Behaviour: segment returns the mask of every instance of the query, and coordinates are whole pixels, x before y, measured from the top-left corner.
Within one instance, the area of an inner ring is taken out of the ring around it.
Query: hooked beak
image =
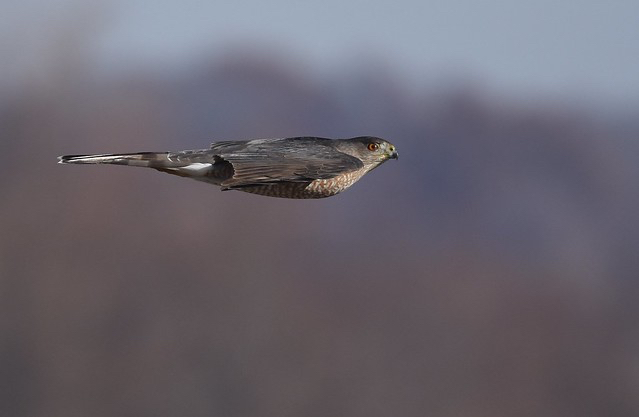
[[[398,153],[394,147],[389,155],[389,159],[398,159]]]

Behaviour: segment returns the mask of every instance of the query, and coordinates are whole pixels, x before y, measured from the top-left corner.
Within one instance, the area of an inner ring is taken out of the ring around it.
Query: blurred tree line
[[[160,70],[101,75],[70,58],[43,77],[0,96],[0,149],[4,157],[0,169],[0,330],[0,411],[7,416],[207,415],[494,416],[626,416],[639,414],[639,336],[636,325],[639,230],[638,150],[639,124],[632,110],[624,114],[560,102],[492,97],[473,84],[409,91],[393,73],[364,67],[346,74],[323,77],[307,73],[291,59],[242,52],[170,72]],[[401,159],[385,164],[342,195],[323,201],[288,201],[220,191],[204,184],[131,168],[58,166],[57,154],[177,150],[206,147],[213,140],[310,135],[342,138],[364,134],[383,136],[397,145]]]

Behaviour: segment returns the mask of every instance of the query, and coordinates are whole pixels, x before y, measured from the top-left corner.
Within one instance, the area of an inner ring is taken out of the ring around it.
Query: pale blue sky
[[[434,1],[350,0],[326,0],[310,2],[287,0],[239,0],[224,2],[196,0],[120,0],[116,2],[67,0],[26,0],[1,7],[2,36],[28,32],[50,36],[45,31],[63,27],[70,21],[87,19],[86,26],[95,25],[97,34],[91,46],[100,65],[106,68],[151,67],[176,67],[219,54],[240,44],[254,44],[276,49],[280,54],[300,63],[301,67],[329,73],[352,69],[363,59],[374,60],[403,76],[407,85],[431,82],[451,73],[483,82],[489,91],[511,94],[575,94],[636,103],[639,99],[639,0],[592,1],[509,0],[438,0]],[[23,36],[12,36],[20,41]]]

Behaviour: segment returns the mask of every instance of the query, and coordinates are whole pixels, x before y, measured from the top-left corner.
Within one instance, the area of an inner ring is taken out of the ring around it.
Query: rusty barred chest
[[[337,194],[345,190],[362,177],[368,170],[364,168],[344,174],[328,179],[318,179],[311,182],[285,182],[243,187],[238,190],[242,191],[265,196],[298,199],[312,199],[329,197]]]

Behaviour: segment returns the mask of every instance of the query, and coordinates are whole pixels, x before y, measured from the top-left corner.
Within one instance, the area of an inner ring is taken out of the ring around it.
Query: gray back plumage
[[[230,188],[241,187],[249,185],[278,182],[309,182],[316,179],[327,179],[343,173],[352,171],[362,168],[363,164],[359,159],[339,151],[334,144],[338,141],[324,138],[304,137],[297,138],[271,139],[263,139],[235,142],[218,142],[211,145],[210,151],[232,165],[234,170],[233,177],[225,181],[220,185]]]

